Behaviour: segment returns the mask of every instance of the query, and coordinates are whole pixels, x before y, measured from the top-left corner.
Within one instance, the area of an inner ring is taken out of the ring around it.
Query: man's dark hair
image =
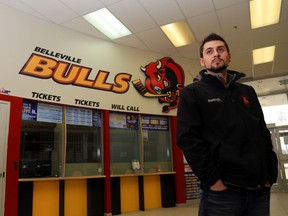
[[[215,41],[218,40],[224,42],[226,48],[229,54],[230,52],[229,47],[226,41],[220,36],[215,33],[213,33],[209,34],[206,38],[205,37],[201,44],[200,49],[200,56],[202,59],[203,55],[203,48],[206,43],[211,41]]]

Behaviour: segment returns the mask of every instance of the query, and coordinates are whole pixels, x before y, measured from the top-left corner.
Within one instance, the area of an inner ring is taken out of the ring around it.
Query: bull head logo
[[[152,62],[145,66],[140,68],[143,73],[144,73],[146,77],[145,82],[145,86],[139,79],[132,81],[133,84],[136,90],[144,97],[158,98],[159,103],[167,103],[169,104],[162,107],[162,112],[167,113],[172,109],[177,108],[179,103],[180,95],[181,91],[184,86],[184,71],[182,67],[178,64],[170,57],[165,57],[154,62]]]

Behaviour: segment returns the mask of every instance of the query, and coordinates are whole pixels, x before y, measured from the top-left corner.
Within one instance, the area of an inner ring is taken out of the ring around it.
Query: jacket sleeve
[[[277,181],[278,173],[278,161],[276,153],[273,150],[273,146],[270,132],[266,125],[263,112],[259,101],[257,97],[257,95],[254,89],[251,87],[253,92],[253,96],[254,96],[257,103],[257,112],[259,116],[260,121],[265,144],[265,148],[267,161],[266,160],[268,174],[267,179],[271,185]]]
[[[203,122],[200,113],[199,102],[196,97],[195,90],[193,87],[189,86],[183,89],[181,93],[180,103],[179,104],[177,114],[177,144],[183,151],[185,157],[188,163],[195,174],[199,179],[203,187],[209,187],[213,185],[216,181],[220,179],[220,174],[219,174],[215,165],[213,162],[209,149],[209,143],[203,139]]]

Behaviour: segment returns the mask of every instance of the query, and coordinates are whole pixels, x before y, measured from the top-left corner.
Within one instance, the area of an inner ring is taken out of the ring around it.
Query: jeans
[[[199,216],[270,216],[270,188],[264,187],[260,189],[254,190],[240,188],[234,187],[229,187],[225,190],[221,191],[203,190],[201,195],[199,211]]]

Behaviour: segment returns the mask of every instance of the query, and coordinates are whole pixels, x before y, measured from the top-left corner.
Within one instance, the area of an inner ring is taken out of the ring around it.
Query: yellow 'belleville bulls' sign
[[[89,88],[105,91],[109,91],[120,94],[129,91],[129,83],[131,79],[132,75],[127,73],[119,73],[115,75],[114,82],[116,83],[107,83],[107,79],[110,73],[110,72],[99,70],[95,79],[88,79],[92,68],[82,66],[62,61],[55,60],[54,58],[48,57],[38,54],[33,53],[19,73],[25,75],[35,77],[42,79],[48,79],[52,78],[56,82],[63,85],[74,85]],[[35,50],[40,49],[37,46]]]
[[[121,94],[126,93],[129,89],[132,75],[127,73],[119,73],[114,76],[114,83],[107,82],[110,72],[99,70],[94,79],[90,77],[92,68],[81,66],[81,59],[74,58],[70,56],[45,49],[40,47],[36,47],[33,52],[19,73],[20,74],[41,79],[51,79],[55,82],[61,85],[71,85],[116,93],[117,94]],[[155,62],[151,62],[144,67],[141,67],[141,71],[146,76],[144,85],[140,79],[133,80],[132,83],[137,91],[144,97],[157,98],[160,104],[164,103],[167,104],[162,107],[162,113],[168,113],[170,110],[178,107],[181,91],[184,85],[184,69],[170,57],[163,57]],[[56,98],[55,100],[60,101],[60,96],[48,95]],[[32,92],[32,96],[38,97],[35,92]],[[95,102],[96,105],[99,106],[99,102]],[[90,105],[92,101],[88,101]],[[80,99],[74,99],[78,101]]]

